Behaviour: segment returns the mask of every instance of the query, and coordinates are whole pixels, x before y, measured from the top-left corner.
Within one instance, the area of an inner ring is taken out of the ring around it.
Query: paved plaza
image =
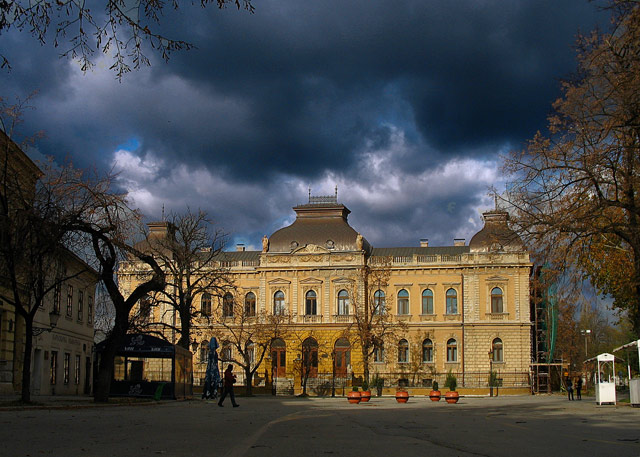
[[[258,396],[249,398],[239,397],[240,408],[232,408],[230,403],[221,408],[213,402],[199,400],[121,405],[94,406],[89,402],[49,402],[54,408],[20,409],[0,408],[0,456],[56,456],[65,457],[84,456],[234,456],[403,456],[593,456],[640,457],[640,409],[627,406],[596,406],[592,398],[571,402],[560,396],[530,396],[485,398],[464,398],[456,405],[430,402],[426,397],[412,398],[408,404],[400,405],[392,397],[374,398],[367,404],[351,405],[343,398],[307,398]]]

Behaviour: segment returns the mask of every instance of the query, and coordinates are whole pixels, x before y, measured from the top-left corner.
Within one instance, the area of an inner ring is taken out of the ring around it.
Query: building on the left
[[[74,395],[90,393],[92,384],[92,357],[94,330],[95,297],[98,273],[79,257],[65,249],[60,249],[60,262],[65,271],[65,276],[70,278],[60,284],[47,295],[35,315],[32,328],[31,377],[30,390],[33,395]],[[26,335],[25,319],[15,310],[5,271],[0,271],[0,394],[13,394],[21,391]],[[9,205],[24,205],[26,198],[35,196],[37,182],[43,173],[17,145],[0,130],[0,189]],[[20,198],[13,198],[11,194],[16,189],[6,184],[9,180],[20,187]],[[24,298],[28,300],[28,294],[25,289]]]

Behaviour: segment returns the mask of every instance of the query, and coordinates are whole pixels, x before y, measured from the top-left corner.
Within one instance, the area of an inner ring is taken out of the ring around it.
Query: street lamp
[[[582,331],[581,329],[581,333],[584,337],[585,341],[585,358],[589,357],[588,356],[587,345],[588,337],[591,333],[591,330],[589,329],[583,329]]]
[[[32,326],[32,335],[37,336],[45,332],[51,332],[56,326],[59,318],[59,314],[52,310],[49,314],[49,319],[50,323],[49,327],[44,327]]]

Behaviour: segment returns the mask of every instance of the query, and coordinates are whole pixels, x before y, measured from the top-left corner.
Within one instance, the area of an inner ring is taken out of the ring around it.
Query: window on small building
[[[447,341],[447,362],[457,362],[457,341],[453,338],[452,338]]]
[[[504,313],[503,300],[503,293],[501,289],[496,287],[491,290],[491,313]]]
[[[306,293],[305,300],[305,315],[317,315],[317,306],[316,291],[310,290]]]
[[[87,323],[89,324],[93,324],[93,296],[89,295],[87,299]]]
[[[398,292],[397,305],[398,303],[398,315],[405,315],[409,314],[409,293],[404,288]]]
[[[234,303],[234,298],[232,294],[230,293],[226,293],[223,297],[223,317],[233,317],[234,313],[233,307]]]
[[[64,378],[63,380],[65,385],[69,385],[70,375],[70,353],[64,353],[63,370]]]
[[[274,315],[281,315],[285,314],[285,297],[283,292],[281,291],[277,291],[274,295],[274,309],[273,311]]]
[[[56,351],[51,351],[50,362],[50,384],[52,385],[56,385],[57,383],[57,366],[58,352]]]
[[[256,314],[256,295],[252,292],[248,292],[245,296],[245,316],[248,317],[254,317]]]
[[[84,291],[80,290],[78,292],[78,299],[77,316],[77,320],[81,322],[82,322],[83,318],[83,314],[84,296]]]
[[[375,315],[384,315],[386,312],[386,306],[385,293],[381,290],[377,290],[374,294],[374,309],[373,311]]]
[[[434,314],[433,299],[433,291],[429,289],[425,289],[422,293],[422,314],[428,315],[429,314]]]
[[[405,339],[401,339],[398,344],[398,363],[408,363],[409,357],[409,345],[407,340]]]
[[[423,341],[422,348],[422,362],[425,363],[429,363],[433,362],[433,344],[432,340],[427,338]]]
[[[210,294],[206,292],[205,292],[201,294],[200,303],[200,311],[203,316],[210,316],[212,311],[212,298]]]
[[[446,293],[446,310],[447,314],[457,314],[458,312],[457,296],[457,292],[454,288],[449,288]]]
[[[349,294],[347,290],[341,289],[338,294],[338,315],[350,315],[349,302]]]
[[[81,370],[80,363],[80,355],[76,355],[75,357],[74,376],[74,381],[75,385],[79,385],[80,383],[80,379],[81,375],[80,370]]]
[[[495,338],[492,343],[492,356],[493,362],[503,362],[503,344],[501,339],[499,338]]]
[[[66,316],[68,317],[72,317],[73,294],[73,286],[69,285],[67,289],[68,293],[67,297]]]

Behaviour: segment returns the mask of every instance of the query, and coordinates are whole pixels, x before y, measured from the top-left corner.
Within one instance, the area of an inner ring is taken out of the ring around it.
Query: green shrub
[[[434,381],[432,386],[432,390],[437,391],[439,390],[439,386],[437,381]]]
[[[457,379],[455,375],[453,374],[451,370],[448,371],[445,383],[445,387],[448,387],[450,391],[455,391],[457,386]]]

